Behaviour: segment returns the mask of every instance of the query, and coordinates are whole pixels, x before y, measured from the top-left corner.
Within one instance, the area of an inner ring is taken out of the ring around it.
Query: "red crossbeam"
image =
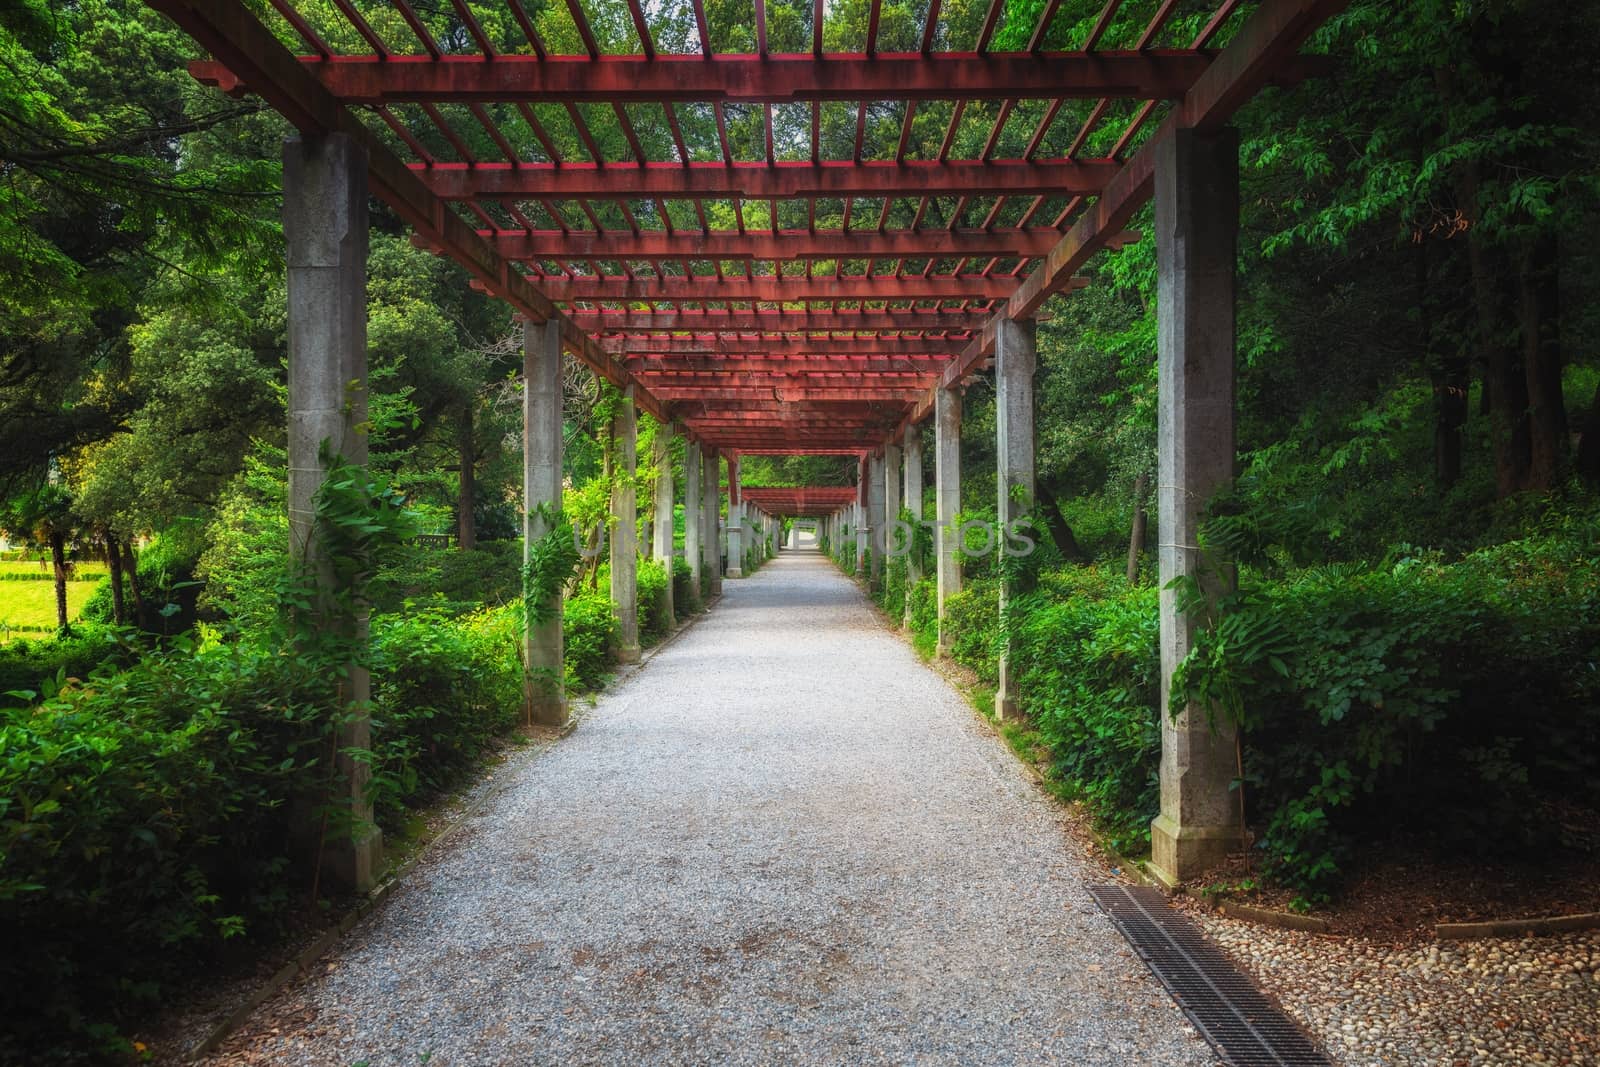
[[[706,260],[819,260],[882,258],[1039,257],[1048,253],[1060,239],[1060,231],[1041,227],[1031,229],[886,231],[858,230],[846,233],[836,230],[766,232],[729,230],[645,233],[543,230],[530,232],[479,230],[499,254],[513,260],[576,259],[651,261]]]
[[[413,163],[409,166],[434,194],[448,201],[541,199],[776,199],[904,196],[1097,195],[1119,171],[1121,165],[1113,159],[1060,161],[856,161],[698,162],[649,162],[644,164],[546,163]]]
[[[623,355],[648,355],[801,356],[934,357],[958,354],[967,343],[963,340],[860,337],[842,338],[807,335],[743,335],[736,332],[685,336],[666,335],[606,337],[597,341],[603,351]]]
[[[664,310],[572,310],[568,314],[572,321],[587,332],[600,334],[644,330],[686,331],[693,330],[789,332],[848,332],[871,331],[957,333],[978,329],[991,317],[987,312],[909,308],[893,309],[840,309],[826,310],[680,309]]]
[[[742,498],[772,514],[809,517],[827,514],[854,501],[858,490],[851,486],[764,487],[741,486]]]
[[[747,374],[842,372],[854,375],[873,375],[887,373],[917,374],[937,378],[947,357],[936,359],[885,358],[881,360],[863,356],[841,357],[762,357],[745,359],[734,356],[668,356],[654,358],[630,357],[627,366],[637,375],[654,375],[684,371],[720,374]]]
[[[976,54],[961,53],[856,55],[661,54],[654,56],[554,56],[500,55],[489,61],[480,55],[302,56],[305,69],[345,104],[374,104],[416,101],[440,103],[492,102],[625,103],[679,102],[778,103],[805,100],[914,99],[918,100],[1089,97],[1178,98],[1212,63],[1212,52],[1151,50],[1139,52]],[[222,64],[202,61],[190,65],[197,80],[236,94],[250,88]]]
[[[541,277],[536,283],[549,299],[558,302],[744,302],[787,303],[834,301],[1004,300],[1018,284],[1015,278],[976,275],[920,277],[914,276],[779,278],[768,276],[721,278],[709,275],[701,277],[668,276],[657,278],[613,276]]]

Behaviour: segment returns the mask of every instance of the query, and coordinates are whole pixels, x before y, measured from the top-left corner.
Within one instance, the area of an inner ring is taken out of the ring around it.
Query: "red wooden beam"
[[[935,275],[929,278],[857,277],[777,278],[769,276],[715,278],[671,276],[659,278],[593,277],[585,276],[569,279],[541,279],[540,286],[553,301],[623,302],[644,301],[677,302],[752,302],[791,303],[815,301],[1001,300],[1009,296],[1016,285],[1015,279],[969,275],[957,277]]]
[[[736,230],[714,230],[709,233],[681,233],[670,235],[657,231],[643,233],[540,230],[530,232],[479,230],[501,256],[517,260],[551,259],[564,256],[581,259],[674,261],[679,260],[759,260],[901,258],[956,258],[967,256],[1043,257],[1060,239],[1060,231],[1040,227],[1031,229],[894,231],[857,230],[846,233],[835,230],[740,233]]]
[[[991,317],[987,312],[905,308],[901,309],[763,310],[674,309],[670,310],[571,310],[567,316],[583,330],[593,333],[646,330],[695,331],[842,332],[873,331],[957,333],[978,329]]]
[[[781,103],[815,100],[910,99],[1098,98],[1177,99],[1210,66],[1215,54],[1199,50],[1138,51],[1006,53],[862,54],[685,54],[572,56],[472,55],[304,56],[300,62],[328,91],[345,104],[416,102],[694,102]],[[257,90],[253,80],[220,62],[198,61],[189,66],[196,79],[232,93]]]
[[[914,402],[922,396],[923,390],[915,388],[889,389],[876,389],[863,386],[842,386],[825,389],[813,384],[786,386],[684,386],[665,384],[652,387],[652,393],[665,400],[729,400],[771,398],[779,400],[794,398],[823,397],[842,400],[868,400]]]
[[[890,373],[923,374],[935,379],[943,369],[943,360],[927,359],[852,357],[831,358],[776,357],[744,358],[720,356],[670,356],[645,358],[631,357],[627,365],[631,371],[652,381],[660,380],[660,375],[675,372],[713,372],[723,374],[794,374],[836,372],[863,375]]]
[[[966,345],[965,339],[857,338],[832,338],[825,336],[758,335],[718,334],[713,333],[687,336],[628,336],[603,338],[597,342],[604,351],[627,356],[698,355],[731,356],[912,357],[931,360],[958,354]]]
[[[1115,160],[1043,161],[999,160],[984,162],[966,160],[928,161],[823,161],[733,162],[654,162],[639,166],[602,166],[591,163],[413,163],[411,168],[436,196],[448,201],[499,199],[784,199],[900,196],[1097,195],[1116,175],[1121,166]]]

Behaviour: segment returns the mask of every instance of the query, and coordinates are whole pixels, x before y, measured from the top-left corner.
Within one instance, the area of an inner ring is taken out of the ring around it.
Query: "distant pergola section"
[[[754,52],[718,51],[701,0],[689,0],[696,31],[680,51],[662,47],[645,0],[568,0],[534,9],[523,0],[150,0],[211,53],[192,70],[202,82],[264,99],[301,132],[285,149],[285,217],[289,248],[291,530],[304,552],[322,442],[364,457],[364,302],[367,192],[385,200],[422,246],[453,258],[480,288],[508,302],[525,321],[525,537],[537,540],[561,499],[560,362],[570,352],[627,397],[612,425],[625,471],[633,471],[636,408],[687,437],[684,497],[692,589],[712,591],[769,539],[773,514],[739,493],[739,454],[839,453],[859,460],[856,494],[821,524],[835,551],[853,538],[857,565],[873,583],[885,573],[887,531],[910,520],[933,527],[941,649],[948,648],[945,604],[958,589],[962,387],[978,370],[995,366],[998,522],[1025,522],[1034,497],[1034,323],[1047,298],[1087,284],[1080,273],[1098,252],[1130,242],[1133,214],[1154,199],[1158,305],[1158,510],[1163,674],[1161,816],[1153,826],[1153,867],[1168,881],[1191,877],[1240,841],[1232,729],[1211,709],[1165,707],[1166,681],[1190,649],[1197,620],[1175,610],[1171,582],[1189,576],[1214,595],[1217,572],[1201,558],[1197,528],[1205,501],[1233,476],[1234,271],[1238,217],[1238,142],[1229,119],[1265,85],[1298,81],[1323,67],[1297,52],[1343,0],[1104,0],[1088,20],[1048,0],[1020,27],[1007,0],[988,0],[981,22],[950,18],[931,0],[913,53],[879,48],[881,0],[870,0],[859,52],[825,50],[826,0],[810,5],[810,51],[783,55],[769,48],[766,0],[752,0]],[[637,507],[630,487],[615,495],[611,574],[623,655],[637,655],[632,533]],[[529,677],[561,678],[560,618],[529,631]],[[924,523],[920,424],[933,420],[936,515]],[[606,53],[587,12],[633,30],[634,53]],[[530,718],[559,724],[567,713],[559,682],[529,698]],[[1015,716],[1015,671],[1002,650],[996,713]],[[553,50],[541,27],[580,47],[575,55]],[[719,473],[728,463],[725,528]]]
[[[741,491],[744,499],[758,506],[768,513],[781,517],[800,518],[818,518],[831,514],[854,500],[857,492],[854,486],[830,487],[800,487],[790,488],[745,486]]]

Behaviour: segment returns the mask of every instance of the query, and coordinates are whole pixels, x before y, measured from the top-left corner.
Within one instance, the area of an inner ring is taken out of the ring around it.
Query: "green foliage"
[[[645,645],[654,644],[667,634],[669,621],[665,617],[665,597],[667,589],[667,578],[665,565],[660,560],[640,558],[636,570],[637,592],[636,600],[641,642]]]
[[[676,614],[679,619],[686,617],[690,614],[693,589],[693,578],[692,569],[687,559],[682,556],[675,556],[673,560],[673,601]]]
[[[952,638],[949,654],[959,663],[970,668],[985,682],[992,685],[997,681],[997,661],[1001,632],[999,618],[999,583],[992,579],[968,580],[962,590],[948,598],[946,604],[946,622]]]
[[[1246,735],[1247,800],[1260,823],[1268,873],[1318,898],[1337,889],[1345,860],[1357,842],[1396,832],[1449,849],[1504,854],[1550,848],[1597,848],[1600,843],[1574,829],[1599,809],[1600,673],[1600,582],[1591,530],[1527,538],[1447,565],[1435,557],[1404,557],[1376,568],[1334,567],[1309,570],[1230,603],[1222,624],[1200,638],[1174,682],[1174,695],[1208,702],[1240,719]]]
[[[602,590],[568,597],[564,607],[564,626],[566,683],[569,690],[577,692],[592,691],[603,685],[612,668],[611,650],[619,624],[608,592]]]
[[[129,669],[100,671],[83,684],[45,685],[43,701],[0,711],[0,934],[10,947],[1,961],[5,1032],[0,1034],[0,1060],[34,1063],[45,1048],[64,1056],[86,1041],[115,1050],[118,1018],[158,1003],[163,983],[185,965],[216,956],[224,943],[281,913],[289,898],[286,800],[307,788],[316,765],[328,687],[318,664],[260,648],[197,648],[184,639],[168,651],[153,652]]]
[[[67,678],[84,679],[97,667],[109,660],[125,662],[133,658],[134,651],[111,628],[87,626],[77,630],[69,637],[32,641],[24,639],[0,645],[0,696],[18,690],[41,691],[48,682],[59,685]]]
[[[915,584],[909,592],[911,607],[911,622],[910,629],[914,648],[923,658],[931,658],[937,650],[938,627],[937,608],[937,584],[934,579],[925,578]]]
[[[517,720],[523,697],[519,645],[520,637],[519,608],[514,604],[457,617],[439,608],[408,605],[405,614],[375,617],[372,627],[373,702],[377,710],[373,723],[372,798],[379,822],[397,826],[404,812],[433,796],[478,764],[482,757]]]
[[[1039,590],[1019,600],[1011,635],[1013,662],[1019,665],[1018,696],[1052,754],[1054,775],[1087,806],[1117,849],[1137,853],[1148,848],[1150,822],[1158,808],[1160,673],[1157,592],[1150,588],[1128,588],[1123,577],[1101,570],[1072,567],[1046,576]]]

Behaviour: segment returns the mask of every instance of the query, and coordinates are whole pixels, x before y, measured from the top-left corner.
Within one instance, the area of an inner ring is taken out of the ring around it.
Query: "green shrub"
[[[335,703],[330,671],[269,641],[197,646],[186,637],[120,671],[109,664],[82,684],[45,687],[46,698],[34,705],[0,708],[0,941],[0,1007],[9,1026],[0,1035],[0,1062],[37,1062],[125,1050],[121,1029],[159,999],[168,980],[220,955],[229,941],[270,936],[291,899],[311,882],[303,840],[307,803],[322,785]],[[522,702],[518,607],[512,606],[456,617],[434,607],[373,620],[373,793],[379,820],[394,827],[407,806],[430,797],[475,763],[516,718]],[[64,657],[79,643],[94,651],[87,634],[55,650]]]
[[[1458,851],[1499,854],[1596,847],[1595,836],[1577,831],[1600,809],[1600,567],[1590,538],[1513,543],[1451,564],[1408,558],[1374,571],[1345,566],[1312,570],[1241,599],[1214,632],[1202,636],[1174,682],[1176,690],[1213,703],[1242,721],[1246,739],[1247,796],[1254,821],[1261,824],[1267,872],[1317,898],[1333,893],[1355,843],[1398,834]]]
[[[667,587],[665,566],[661,561],[654,559],[639,559],[637,566],[637,592],[636,601],[641,642],[645,647],[655,643],[669,632],[669,621],[666,617],[665,595]]]
[[[567,688],[579,692],[590,691],[600,688],[612,668],[611,650],[618,624],[608,593],[601,589],[569,597],[565,603],[563,628],[565,647],[565,670]]]
[[[1128,588],[1124,579],[1105,571],[1073,568],[1044,575],[1039,589],[1016,601],[1012,637],[1019,700],[1051,752],[1055,776],[1084,802],[1118,850],[1140,852],[1148,847],[1150,821],[1158,811],[1160,739],[1159,718],[1160,679],[1158,593],[1150,588]]]
[[[523,702],[518,606],[512,605],[455,617],[440,608],[415,609],[403,615],[380,616],[373,619],[373,798],[379,820],[393,826],[404,809],[438,793],[463,772],[477,765],[494,740],[515,724]]]
[[[681,556],[676,556],[673,561],[673,588],[674,606],[677,617],[681,619],[689,616],[691,599],[698,599],[690,595],[694,587],[692,570],[687,559]]]
[[[135,650],[120,639],[115,631],[107,627],[87,626],[76,628],[70,637],[33,640],[21,639],[0,646],[0,703],[4,703],[4,694],[14,691],[42,691],[46,681],[61,678],[83,678],[107,660],[125,664],[136,656]]]
[[[172,635],[189,631],[200,616],[201,583],[195,579],[202,548],[197,530],[189,526],[181,526],[158,537],[137,554],[137,574],[144,611],[142,617],[134,621],[146,631],[157,634]],[[91,595],[80,614],[84,620],[109,623],[113,616],[110,580],[103,580]],[[131,585],[124,583],[127,610],[131,615],[135,609]]]
[[[0,710],[0,937],[8,947],[0,957],[0,998],[7,1027],[0,1035],[0,1062],[68,1060],[87,1043],[105,1052],[120,1048],[120,1022],[158,1001],[164,981],[197,959],[215,956],[227,940],[251,932],[284,908],[289,894],[286,799],[303,792],[313,771],[328,687],[321,673],[292,657],[250,648],[192,649],[185,640],[170,651],[152,653],[129,670],[97,673],[89,684],[66,686],[37,705]]]
[[[914,648],[923,658],[931,658],[937,650],[938,624],[937,611],[937,584],[935,579],[923,578],[910,591],[911,611],[911,635]]]
[[[521,596],[522,543],[518,541],[483,542],[477,549],[430,549],[411,544],[396,546],[386,553],[384,563],[375,576],[368,591],[376,611],[397,612],[407,600],[440,598],[460,611],[509,603]]]
[[[991,578],[967,582],[962,591],[949,597],[946,603],[946,620],[951,639],[950,653],[953,659],[972,670],[985,682],[993,686],[997,680],[997,657],[1000,634],[998,582]]]

